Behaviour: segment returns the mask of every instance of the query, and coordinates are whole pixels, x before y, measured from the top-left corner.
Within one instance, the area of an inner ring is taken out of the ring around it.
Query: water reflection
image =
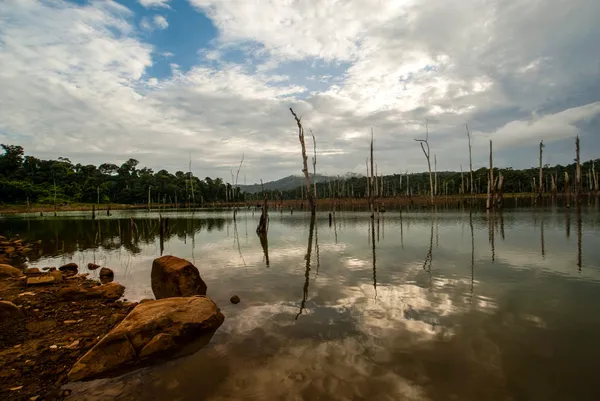
[[[307,213],[272,214],[267,241],[252,239],[240,242],[239,231],[257,225],[258,215],[240,210],[234,222],[230,213],[171,214],[163,235],[164,253],[194,259],[212,297],[227,317],[209,346],[188,357],[110,380],[72,385],[78,399],[114,399],[105,389],[118,389],[118,399],[194,400],[383,399],[422,400],[589,400],[600,399],[593,384],[600,351],[596,344],[600,329],[600,250],[596,245],[600,235],[600,219],[597,209],[583,207],[575,212],[577,240],[568,238],[569,214],[560,209],[528,209],[488,212],[467,207],[462,211],[387,211],[378,224],[365,213],[336,212],[329,230],[327,212],[309,220]],[[94,257],[115,270],[115,280],[127,285],[126,298],[135,300],[148,296],[150,262],[161,253],[158,217],[151,214],[125,216],[115,212],[109,222],[98,215],[96,221],[21,219],[1,220],[3,230],[43,241],[48,253],[32,257],[32,266],[52,265],[61,252],[81,263]],[[234,292],[244,301],[234,306],[227,301]],[[88,237],[80,239],[73,231]]]

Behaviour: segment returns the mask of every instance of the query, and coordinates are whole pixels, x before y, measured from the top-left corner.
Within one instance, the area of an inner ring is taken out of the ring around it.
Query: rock
[[[65,320],[63,323],[66,325],[74,324],[78,322],[75,320]]]
[[[9,301],[0,301],[0,317],[4,319],[7,318],[17,318],[21,316],[21,311],[19,307],[18,307],[13,303]]]
[[[152,338],[142,349],[139,354],[139,358],[144,358],[173,349],[176,345],[171,335],[167,333],[159,333]]]
[[[62,282],[63,280],[62,272],[55,270],[49,272],[50,276],[52,276],[55,282],[58,283]]]
[[[201,278],[198,269],[188,261],[174,256],[164,256],[154,260],[151,273],[151,285],[156,299],[172,297],[182,297],[198,295],[206,295],[207,287]]]
[[[99,275],[100,277],[105,276],[114,276],[114,274],[112,270],[108,268],[104,267],[100,269]]]
[[[41,274],[41,271],[38,269],[40,268],[28,268],[25,270],[25,274],[28,276],[32,276],[39,275]]]
[[[52,284],[56,283],[55,279],[53,276],[49,275],[40,275],[42,276],[29,277],[27,278],[26,283],[28,286],[33,285],[43,285]]]
[[[168,357],[177,357],[194,352],[208,341],[214,332],[224,322],[224,317],[212,300],[206,297],[196,296],[192,297],[173,297],[137,305],[122,322],[105,336],[91,349],[78,360],[68,374],[70,381],[88,380],[115,374],[140,363],[142,354],[145,362],[167,355],[162,351],[168,350]]]
[[[236,295],[235,295],[230,298],[230,302],[233,304],[238,304],[240,302],[240,298]]]
[[[109,300],[116,300],[122,297],[125,291],[125,287],[115,282],[107,284],[88,288],[84,287],[78,287],[76,284],[60,289],[57,294],[59,298],[65,301],[74,301],[88,299],[94,299],[103,298]]]
[[[50,350],[55,351],[59,348],[58,347],[57,345],[51,345],[49,348]]]
[[[20,251],[23,253],[28,253],[33,251],[33,249],[29,247],[25,247]]]
[[[87,266],[89,270],[95,270],[101,267],[100,265],[93,263],[87,263],[89,264]]]
[[[22,275],[22,271],[12,266],[4,264],[0,264],[0,278],[11,277],[18,277]]]
[[[12,246],[8,246],[4,248],[4,253],[10,256],[16,251],[16,248]]]
[[[66,275],[74,275],[78,273],[78,265],[75,263],[69,263],[59,267],[58,270],[62,272]]]
[[[153,301],[153,299],[145,298],[141,300],[140,299],[139,304],[141,304],[147,302]]]

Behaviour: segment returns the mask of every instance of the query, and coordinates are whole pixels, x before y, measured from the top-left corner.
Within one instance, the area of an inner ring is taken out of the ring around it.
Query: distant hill
[[[281,179],[264,183],[265,190],[274,190],[285,191],[294,189],[304,184],[304,176],[295,176],[291,175]],[[260,182],[256,184],[248,185],[239,185],[241,190],[247,193],[257,193],[261,191],[261,187]],[[335,179],[334,178],[317,174],[318,175],[311,175],[311,183],[318,182],[324,182]]]

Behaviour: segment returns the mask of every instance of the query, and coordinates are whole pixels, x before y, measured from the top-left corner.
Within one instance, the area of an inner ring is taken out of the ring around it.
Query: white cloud
[[[163,16],[159,15],[155,15],[153,19],[154,25],[159,29],[166,29],[169,25],[166,18]]]
[[[161,7],[165,8],[169,8],[169,4],[170,0],[138,0],[138,3],[147,8],[157,8]]]
[[[430,119],[431,143],[440,169],[458,169],[464,158],[464,124],[468,121],[474,133],[474,151],[491,136],[512,165],[523,167],[524,159],[510,159],[510,149],[528,141],[559,141],[579,133],[588,153],[600,151],[589,126],[597,122],[600,87],[596,74],[600,59],[595,38],[600,36],[600,27],[592,17],[600,13],[600,3],[590,0],[514,1],[512,7],[499,0],[450,1],[441,5],[435,0],[386,1],[322,1],[317,8],[311,2],[259,2],[188,0],[210,17],[220,31],[215,45],[197,53],[211,64],[183,68],[177,54],[156,51],[139,37],[130,11],[113,1],[96,1],[82,7],[66,1],[11,0],[0,3],[0,131],[0,141],[25,145],[25,151],[43,157],[64,155],[83,162],[125,158],[134,153],[141,163],[156,168],[181,169],[180,154],[192,152],[199,174],[227,176],[244,151],[249,182],[300,173],[297,138],[289,107],[304,115],[305,124],[314,130],[321,155],[317,169],[326,173],[363,172],[370,127],[375,128],[378,163],[382,172],[421,171],[426,168],[412,138],[423,133],[425,117]],[[172,62],[172,77],[148,77],[149,67],[168,56]],[[170,24],[160,15],[141,19],[140,29],[164,29]],[[226,56],[231,49],[240,49],[247,59],[243,64],[232,64]],[[139,1],[144,6],[169,6],[167,1]],[[485,153],[474,152],[476,166],[485,164]]]
[[[154,29],[165,30],[169,25],[167,19],[163,16],[159,15],[155,15],[153,18],[143,17],[140,22],[140,27],[144,30],[149,31],[153,31]]]

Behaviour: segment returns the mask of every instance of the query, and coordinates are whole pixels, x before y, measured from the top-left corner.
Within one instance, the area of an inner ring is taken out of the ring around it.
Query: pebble
[[[67,349],[71,350],[76,349],[79,345],[79,340],[75,340],[75,341],[66,347]]]
[[[230,302],[234,304],[238,304],[240,302],[240,298],[236,295],[235,295],[230,298]]]
[[[17,391],[22,389],[24,387],[22,386],[17,386],[19,387],[15,387],[8,389],[11,391]]]
[[[56,345],[52,345],[48,348],[51,350],[57,350],[58,348],[58,346]]]
[[[64,324],[70,325],[68,324],[74,324],[78,322],[75,320],[66,320],[65,319]]]

